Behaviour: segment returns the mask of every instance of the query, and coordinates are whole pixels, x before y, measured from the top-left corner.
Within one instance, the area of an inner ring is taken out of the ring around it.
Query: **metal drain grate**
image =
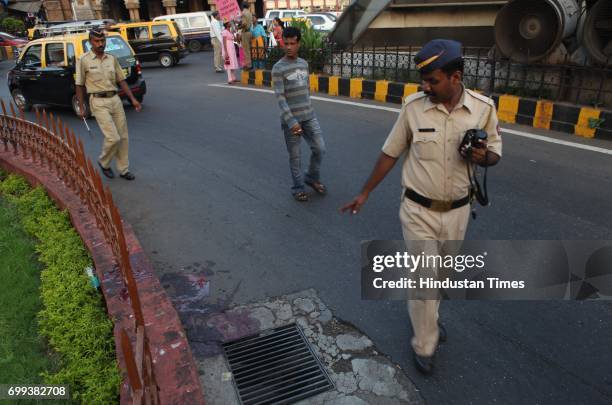
[[[241,403],[246,405],[265,404],[288,404],[317,394],[333,388],[333,384],[301,330],[296,324],[268,330],[256,335],[223,344],[223,346]]]

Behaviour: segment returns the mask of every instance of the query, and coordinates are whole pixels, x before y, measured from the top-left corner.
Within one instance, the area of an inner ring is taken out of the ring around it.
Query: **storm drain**
[[[241,403],[246,405],[263,404],[289,404],[333,388],[333,384],[301,330],[296,324],[286,326],[264,331],[259,334],[223,344],[225,353]]]

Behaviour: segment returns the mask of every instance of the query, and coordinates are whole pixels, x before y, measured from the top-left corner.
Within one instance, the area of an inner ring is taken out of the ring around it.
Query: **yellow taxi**
[[[91,49],[87,32],[73,34],[47,37],[29,42],[23,49],[13,68],[9,72],[7,77],[9,90],[15,103],[19,108],[27,111],[35,104],[43,104],[55,106],[71,106],[75,113],[79,113],[79,104],[76,97],[75,80],[76,59]],[[126,81],[135,97],[141,103],[146,92],[146,84],[143,78],[140,64],[136,58],[133,50],[120,34],[115,32],[111,32],[107,35],[105,51],[117,57],[126,77]],[[118,95],[123,99],[128,98],[121,90]]]
[[[171,67],[179,63],[181,59],[188,55],[188,51],[183,36],[176,22],[172,21],[146,21],[144,22],[122,23],[111,26],[110,30],[117,30],[129,43],[134,50],[137,58],[142,62],[158,61],[162,67]]]

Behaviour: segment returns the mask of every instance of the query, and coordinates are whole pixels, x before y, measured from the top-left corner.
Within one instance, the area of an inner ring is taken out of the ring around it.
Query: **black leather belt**
[[[107,91],[109,92],[104,92],[92,93],[93,98],[94,97],[109,98],[114,96],[118,93],[115,91]]]
[[[465,197],[458,200],[453,201],[449,201],[433,200],[423,196],[411,189],[406,189],[405,196],[411,200],[421,205],[434,211],[441,212],[447,212],[453,209],[459,208],[466,205],[470,202],[470,197],[469,195]]]

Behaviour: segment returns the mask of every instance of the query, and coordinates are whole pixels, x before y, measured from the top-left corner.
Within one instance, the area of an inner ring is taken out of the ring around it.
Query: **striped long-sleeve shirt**
[[[286,58],[281,58],[274,66],[272,70],[272,78],[274,90],[281,110],[281,121],[290,128],[296,124],[314,118],[314,112],[311,106],[309,88],[309,77],[308,64],[305,60],[298,58],[294,61],[287,60]]]

